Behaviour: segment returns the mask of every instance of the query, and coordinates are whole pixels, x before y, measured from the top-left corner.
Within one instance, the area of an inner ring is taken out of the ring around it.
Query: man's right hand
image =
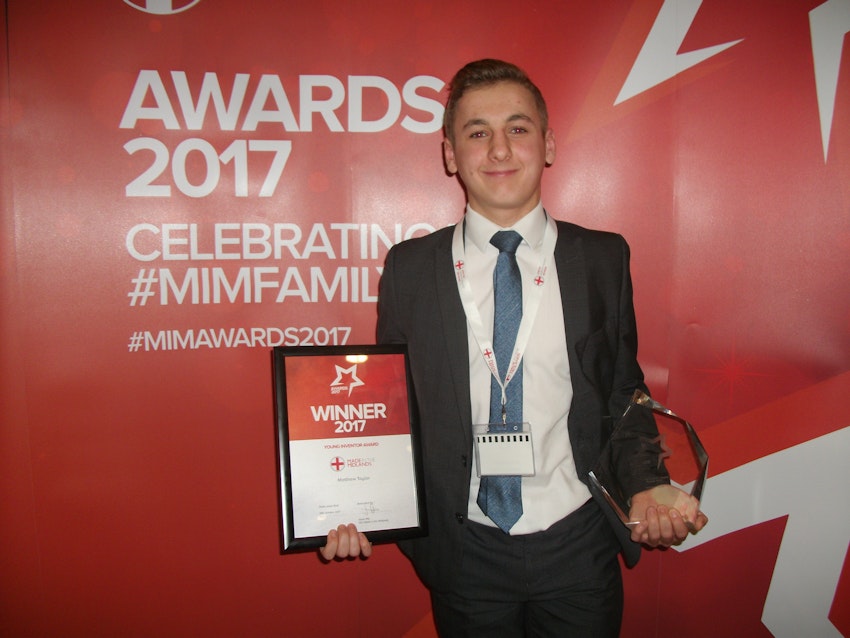
[[[333,559],[354,558],[360,556],[367,558],[372,554],[372,545],[363,533],[359,532],[354,524],[341,525],[335,530],[331,530],[328,534],[326,545],[320,548],[319,552],[327,562]]]

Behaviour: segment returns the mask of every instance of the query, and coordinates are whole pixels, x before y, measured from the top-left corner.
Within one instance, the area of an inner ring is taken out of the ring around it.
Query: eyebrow
[[[490,124],[485,118],[474,118],[469,120],[462,126],[461,130],[465,130],[471,127],[480,126],[486,126]],[[513,123],[518,121],[534,123],[533,119],[529,116],[522,113],[515,113],[507,118],[507,123]]]

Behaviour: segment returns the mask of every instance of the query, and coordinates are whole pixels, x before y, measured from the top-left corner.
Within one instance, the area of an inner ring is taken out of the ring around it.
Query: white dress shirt
[[[570,444],[567,422],[572,396],[562,305],[556,271],[552,263],[523,358],[523,421],[531,425],[536,475],[522,478],[523,515],[510,531],[511,536],[543,531],[577,509],[591,497],[588,489],[578,478]],[[503,229],[468,207],[465,218],[465,274],[488,337],[492,338],[494,306],[493,295],[493,272],[499,252],[489,241],[494,233]],[[528,305],[528,294],[541,261],[545,232],[557,233],[556,225],[539,205],[511,228],[524,237],[515,255],[522,275],[524,316]],[[491,373],[467,321],[472,417],[473,424],[489,423]],[[495,527],[476,503],[480,480],[473,465],[468,512],[469,520]]]

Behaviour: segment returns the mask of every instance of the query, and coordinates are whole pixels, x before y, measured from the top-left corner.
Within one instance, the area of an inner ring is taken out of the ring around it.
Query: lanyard
[[[528,290],[527,300],[518,331],[514,348],[503,382],[498,370],[491,340],[487,336],[480,312],[474,301],[471,286],[465,274],[465,263],[464,223],[455,225],[452,248],[453,260],[458,289],[467,319],[484,361],[502,391],[502,406],[506,403],[506,388],[515,375],[530,337],[535,318],[540,306],[544,287],[548,280],[546,274],[552,263],[557,235],[557,230],[552,219],[547,216],[547,224],[544,234],[543,243],[535,276],[527,278],[520,275],[532,285],[523,287],[523,291]]]

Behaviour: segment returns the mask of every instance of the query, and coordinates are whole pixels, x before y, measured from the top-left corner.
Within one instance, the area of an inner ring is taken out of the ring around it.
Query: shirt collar
[[[547,216],[540,201],[537,206],[524,216],[513,226],[509,228],[503,228],[494,223],[467,205],[466,214],[464,219],[466,240],[471,242],[482,252],[491,248],[496,249],[489,242],[495,232],[502,230],[513,230],[519,233],[523,238],[523,242],[535,250],[542,244],[547,224]]]

